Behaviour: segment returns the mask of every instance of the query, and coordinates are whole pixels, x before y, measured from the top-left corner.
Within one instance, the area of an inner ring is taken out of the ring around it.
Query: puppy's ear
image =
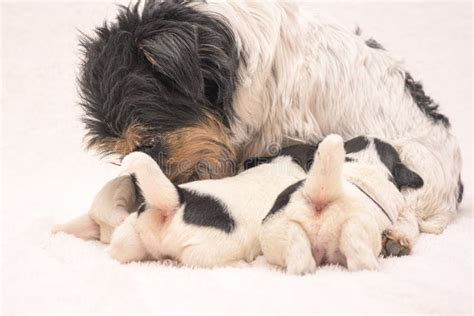
[[[155,71],[169,81],[170,86],[174,89],[178,89],[190,97],[196,99],[203,95],[204,89],[204,83],[201,70],[199,56],[199,46],[197,42],[197,33],[196,28],[189,24],[175,21],[151,21],[142,26],[139,31],[138,46]]]
[[[402,163],[397,163],[394,167],[393,175],[394,179],[396,185],[399,190],[404,187],[407,187],[417,189],[423,186],[425,181],[421,178],[418,174],[411,170]]]

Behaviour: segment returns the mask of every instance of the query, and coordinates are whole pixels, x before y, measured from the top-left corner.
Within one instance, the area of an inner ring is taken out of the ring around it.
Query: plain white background
[[[79,30],[89,33],[105,19],[113,17],[116,9],[112,2],[27,2],[10,1],[2,3],[1,24],[2,97],[1,102],[2,206],[2,309],[6,312],[84,312],[231,311],[275,312],[286,311],[323,312],[334,311],[357,312],[419,312],[466,313],[472,310],[472,8],[471,2],[323,2],[301,1],[305,10],[320,10],[334,16],[353,30],[359,24],[365,37],[373,36],[390,51],[404,59],[408,69],[416,79],[421,79],[428,93],[441,104],[441,109],[451,120],[454,134],[458,137],[463,151],[464,165],[465,198],[456,220],[442,236],[422,236],[411,257],[383,259],[380,272],[349,273],[337,267],[327,267],[308,277],[290,277],[269,268],[260,257],[251,267],[205,270],[182,269],[151,264],[118,265],[106,256],[103,245],[93,242],[85,242],[66,235],[52,236],[48,232],[52,224],[86,212],[95,192],[117,172],[116,168],[83,149],[81,141],[84,134],[75,81],[79,68],[80,57],[78,44]]]

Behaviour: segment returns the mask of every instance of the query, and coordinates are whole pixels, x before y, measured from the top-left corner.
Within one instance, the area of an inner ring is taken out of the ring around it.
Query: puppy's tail
[[[345,156],[344,144],[342,138],[338,135],[329,135],[319,144],[317,152],[315,154],[313,164],[308,174],[304,187],[306,193],[314,203],[317,209],[321,210],[330,203],[339,198],[342,194],[342,190],[343,178],[342,173]]]
[[[178,190],[176,186],[167,178],[153,158],[146,154],[141,152],[133,152],[125,157],[122,162],[122,172],[131,174],[134,178],[139,191],[145,201],[146,208],[151,208],[163,212],[165,216],[169,214],[180,206],[180,200]],[[141,207],[139,213],[144,210]]]

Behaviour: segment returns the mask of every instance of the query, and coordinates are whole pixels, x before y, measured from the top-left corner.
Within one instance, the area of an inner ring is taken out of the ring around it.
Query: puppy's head
[[[344,147],[349,159],[354,159],[358,161],[382,166],[386,168],[390,175],[390,180],[396,185],[399,190],[403,188],[410,188],[417,189],[423,186],[424,183],[422,178],[415,172],[410,169],[401,161],[399,153],[397,151],[392,145],[377,138],[371,138],[363,136],[359,136],[345,142]]]
[[[218,178],[232,171],[221,167],[222,162],[234,161],[236,157],[235,149],[231,143],[228,122],[232,106],[232,98],[236,83],[236,74],[239,63],[239,57],[232,31],[222,18],[198,11],[193,3],[186,1],[147,1],[141,13],[136,5],[129,8],[122,7],[115,22],[97,28],[94,36],[84,36],[81,42],[83,49],[83,63],[79,83],[82,100],[81,104],[85,112],[84,120],[87,130],[87,146],[105,155],[114,154],[123,156],[133,151],[142,151],[152,155],[172,180],[179,183],[187,181],[191,178]]]

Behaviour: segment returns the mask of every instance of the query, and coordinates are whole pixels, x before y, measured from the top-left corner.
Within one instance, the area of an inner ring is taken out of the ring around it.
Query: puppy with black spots
[[[138,211],[131,214],[125,220],[113,233],[108,251],[113,258],[123,263],[132,261],[173,259],[186,266],[199,267],[212,267],[230,265],[242,260],[251,261],[261,253],[259,238],[261,222],[281,191],[293,183],[305,179],[306,172],[288,156],[277,157],[269,163],[244,171],[236,176],[217,180],[200,180],[176,186],[165,175],[153,158],[141,152],[135,152],[125,157],[122,163],[124,173],[130,174],[134,180],[138,195],[143,197],[143,203],[139,206]]]
[[[330,135],[319,144],[312,166],[305,180],[301,180],[291,185],[280,194],[272,208],[263,221],[260,240],[263,253],[268,262],[283,267],[291,274],[302,274],[314,272],[317,266],[324,264],[340,264],[352,271],[367,269],[376,269],[378,265],[377,258],[383,249],[383,241],[386,249],[399,255],[408,254],[411,250],[412,240],[391,235],[389,229],[396,221],[411,220],[412,212],[406,208],[406,203],[400,191],[420,188],[424,181],[415,173],[405,166],[392,146],[376,138],[358,137],[345,143],[339,135]]]

